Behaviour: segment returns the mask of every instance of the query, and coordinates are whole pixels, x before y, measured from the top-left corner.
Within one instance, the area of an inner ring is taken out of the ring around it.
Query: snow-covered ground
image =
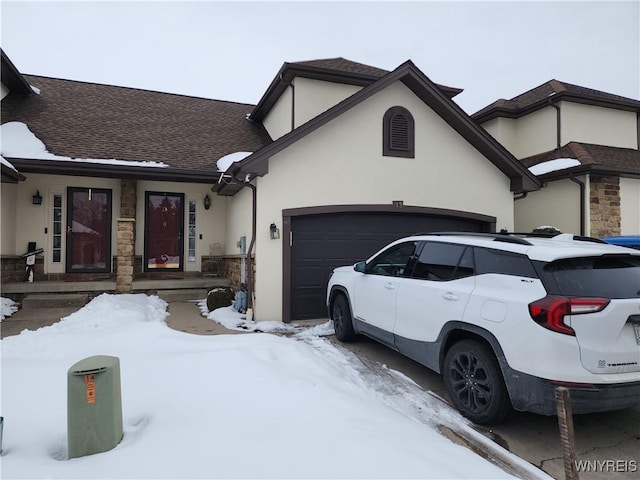
[[[4,419],[4,440],[1,460],[2,478],[71,478],[94,479],[128,478],[145,479],[246,478],[510,478],[503,470],[438,433],[439,424],[462,430],[472,430],[463,418],[400,374],[383,367],[375,374],[354,356],[322,337],[333,332],[330,323],[307,329],[279,324],[260,324],[260,330],[290,330],[286,336],[266,334],[199,336],[175,331],[166,326],[166,302],[152,295],[102,295],[74,314],[51,326],[2,339],[2,415]],[[95,355],[110,355],[120,358],[124,433],[122,441],[112,451],[68,460],[67,452],[67,372],[78,360]],[[215,321],[217,316],[234,328],[254,329],[229,308],[204,313]],[[514,456],[511,460],[526,470],[535,470]]]

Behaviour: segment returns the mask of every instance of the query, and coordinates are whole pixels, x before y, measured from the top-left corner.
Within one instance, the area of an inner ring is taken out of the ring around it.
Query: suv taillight
[[[598,312],[604,309],[608,304],[610,300],[603,298],[576,298],[557,296],[547,296],[528,305],[531,318],[542,326],[550,330],[561,333],[575,336],[574,330],[563,322],[565,315],[577,315]]]

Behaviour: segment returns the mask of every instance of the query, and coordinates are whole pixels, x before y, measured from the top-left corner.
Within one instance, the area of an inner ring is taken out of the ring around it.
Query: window
[[[415,158],[415,128],[413,118],[411,114],[406,108],[398,106],[394,106],[385,113],[383,120],[383,156],[389,156],[411,158]]]
[[[618,299],[622,298],[637,299],[640,291],[640,258],[629,256],[612,256],[562,259],[552,262],[544,267],[545,276],[551,275],[557,283],[559,291],[557,293],[567,296],[600,297]],[[554,289],[548,288],[555,293]]]
[[[52,263],[61,263],[62,241],[62,195],[57,194],[53,196],[53,226]]]
[[[405,242],[393,246],[383,252],[367,265],[366,272],[379,275],[400,277],[405,275],[405,269],[415,250],[417,242]]]
[[[189,200],[188,205],[189,210],[188,215],[188,223],[189,221],[188,230],[188,262],[196,262],[196,200]]]
[[[474,271],[473,262],[472,249],[463,245],[455,245],[435,242],[431,242],[426,244],[416,262],[415,267],[411,276],[414,278],[436,281],[444,281],[462,278],[473,275]]]
[[[478,274],[486,274],[493,273],[519,276],[537,278],[537,275],[531,262],[527,256],[509,252],[482,248],[475,248],[475,257]]]

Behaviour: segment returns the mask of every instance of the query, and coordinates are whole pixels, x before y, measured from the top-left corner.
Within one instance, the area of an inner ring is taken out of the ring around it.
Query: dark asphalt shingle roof
[[[389,71],[368,65],[349,60],[341,57],[335,57],[337,58],[321,59],[306,61],[293,62],[292,65],[307,66],[329,69],[343,72],[354,73],[379,77],[386,75]]]
[[[565,98],[569,98],[587,103],[604,104],[610,104],[627,109],[640,111],[640,101],[617,95],[564,82],[553,79],[541,85],[510,99],[500,99],[485,107],[472,115],[475,120],[484,121],[499,116],[516,117],[539,105]]]
[[[48,151],[57,155],[71,157],[163,162],[174,168],[197,171],[216,171],[216,161],[224,155],[240,151],[255,151],[272,142],[263,127],[249,122],[246,117],[254,107],[250,105],[135,89],[28,75],[24,75],[29,84],[40,89],[40,94],[27,97],[9,95],[2,100],[2,124],[13,121],[22,122],[46,145]]]
[[[640,151],[635,149],[621,148],[592,144],[575,142],[571,142],[561,148],[521,159],[521,161],[527,168],[548,161],[561,158],[571,158],[579,160],[582,166],[597,166],[607,168],[618,171],[623,171],[640,175]]]

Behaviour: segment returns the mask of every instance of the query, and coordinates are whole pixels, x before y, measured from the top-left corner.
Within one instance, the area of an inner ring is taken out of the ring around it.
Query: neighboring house
[[[489,231],[514,228],[513,197],[541,188],[538,179],[486,131],[481,128],[451,100],[460,90],[434,84],[410,60],[389,72],[340,58],[298,63],[285,63],[256,106],[20,74],[3,55],[3,97],[2,103],[3,155],[3,177],[2,194],[2,281],[31,241],[45,248],[37,279],[118,277],[120,291],[134,290],[137,278],[170,278],[206,274],[209,254],[216,248],[227,258],[227,268],[255,260],[245,275],[253,289],[255,315],[258,320],[288,320],[327,316],[324,305],[325,287],[332,268],[366,258],[389,241],[419,231],[450,230]],[[26,157],[19,147],[41,141],[41,152]],[[5,150],[5,128],[9,139],[23,139]],[[39,191],[44,198],[40,206],[31,200]],[[6,68],[14,79],[5,81]]]
[[[543,188],[515,201],[515,230],[528,232],[539,226],[553,226],[563,231],[598,237],[640,234],[640,101],[557,81],[552,80],[510,100],[498,100],[471,116],[536,174],[543,183]]]

